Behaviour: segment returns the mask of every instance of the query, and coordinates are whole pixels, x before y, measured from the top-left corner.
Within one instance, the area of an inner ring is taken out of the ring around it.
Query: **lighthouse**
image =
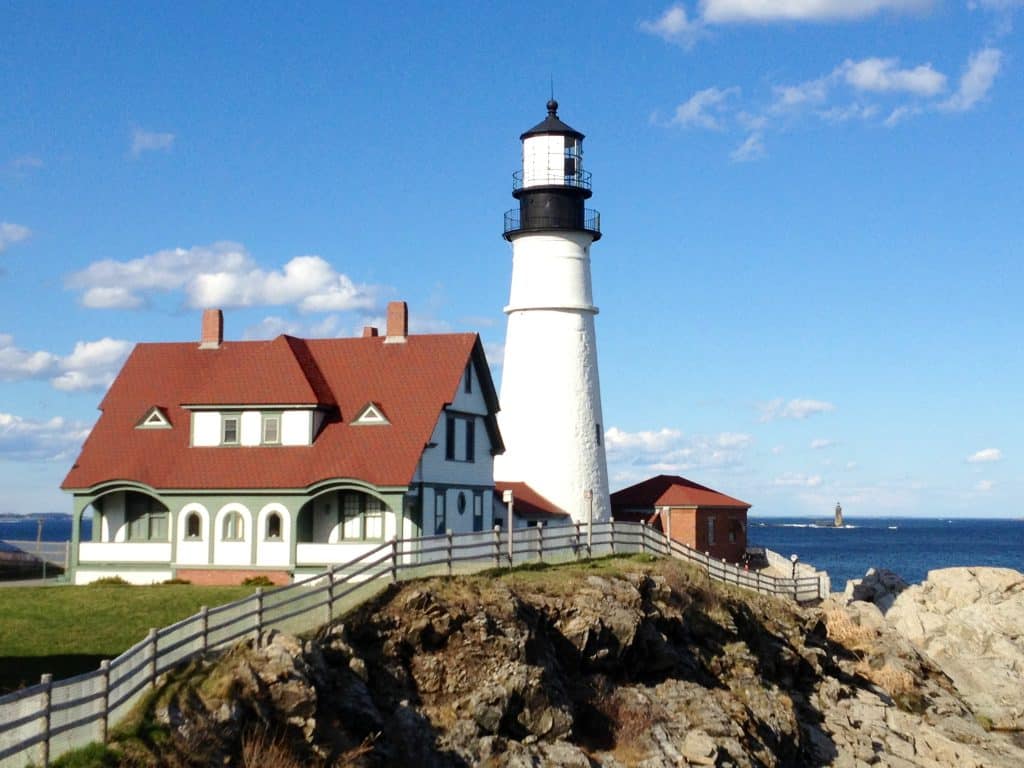
[[[511,243],[513,266],[509,301],[500,401],[499,424],[506,450],[494,460],[496,482],[523,482],[581,523],[611,519],[595,328],[598,309],[593,302],[589,248],[601,237],[599,213],[584,206],[592,194],[590,173],[583,169],[583,135],[558,118],[558,102],[548,101],[546,119],[522,134],[522,168],[513,174],[513,195],[519,205],[505,213],[504,238]]]

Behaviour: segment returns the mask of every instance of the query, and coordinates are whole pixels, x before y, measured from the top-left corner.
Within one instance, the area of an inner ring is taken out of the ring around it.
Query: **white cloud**
[[[629,433],[612,426],[605,432],[605,444],[612,475],[616,482],[627,484],[658,474],[680,474],[737,467],[743,463],[745,449],[753,443],[753,437],[742,433],[724,432],[711,436],[684,436],[679,430],[666,428]]]
[[[503,366],[505,347],[504,343],[500,342],[493,342],[485,341],[483,344],[487,361],[492,368],[499,368]]]
[[[772,448],[771,451],[772,454],[777,456],[782,454],[785,449],[783,445],[777,445]]]
[[[82,422],[69,421],[57,416],[47,421],[35,421],[12,414],[0,412],[0,458],[18,461],[66,460],[77,452],[88,433],[89,427]]]
[[[49,380],[52,386],[63,391],[77,391],[91,389],[101,389],[109,386],[131,349],[132,344],[128,341],[105,338],[96,341],[76,343],[72,353],[64,357],[45,351],[30,352],[15,346],[12,335],[0,334],[0,381],[15,381],[35,379]]]
[[[819,116],[827,122],[835,124],[843,123],[856,119],[867,120],[871,119],[877,115],[879,111],[878,107],[872,104],[864,105],[853,103],[844,107],[836,106],[818,112]]]
[[[848,470],[852,470],[858,467],[858,466],[857,462],[853,461],[848,461],[844,467]]]
[[[933,69],[930,63],[919,65],[910,69],[900,69],[898,58],[869,58],[859,61],[846,60],[838,69],[847,83],[856,90],[872,92],[905,92],[921,96],[933,96],[945,90],[947,79],[945,75]]]
[[[829,439],[819,438],[811,441],[810,444],[810,448],[814,450],[819,450],[836,446],[836,441]]]
[[[605,442],[608,452],[630,450],[657,451],[667,450],[678,442],[683,434],[678,430],[665,428],[655,431],[643,431],[632,433],[628,433],[613,426],[605,431]]]
[[[1024,0],[971,0],[968,4],[969,9],[983,9],[1000,11],[1004,11],[1020,7],[1024,7]]]
[[[831,402],[809,399],[792,399],[787,402],[782,398],[778,398],[758,406],[761,411],[760,422],[769,422],[782,419],[802,420],[816,414],[834,411],[836,407]]]
[[[51,384],[57,389],[67,391],[102,389],[108,388],[133,347],[131,342],[106,337],[100,340],[89,342],[77,342],[72,353],[60,361],[59,366],[62,372],[51,380]]]
[[[976,452],[965,459],[969,463],[985,463],[998,462],[1003,458],[1001,450],[997,448],[986,448]]]
[[[993,482],[990,480],[979,480],[975,486],[975,490],[983,493],[988,492],[992,490],[994,486]]]
[[[737,448],[749,446],[753,441],[752,436],[744,433],[737,433],[723,432],[718,435],[715,441],[717,445],[723,448]]]
[[[733,87],[722,89],[712,87],[696,92],[686,101],[676,107],[675,113],[670,122],[677,125],[700,127],[713,130],[722,128],[719,116],[725,108],[727,99],[739,93],[739,88]]]
[[[82,305],[92,308],[136,308],[144,305],[151,294],[183,290],[187,305],[195,308],[296,305],[303,312],[328,312],[372,308],[375,304],[375,287],[355,284],[348,276],[338,272],[322,257],[314,255],[294,257],[279,270],[265,270],[257,265],[243,245],[230,242],[218,242],[208,246],[168,249],[127,261],[105,260],[94,262],[85,269],[70,276],[66,282],[69,288],[82,290]]]
[[[772,485],[780,487],[789,487],[812,488],[819,487],[822,483],[822,479],[820,475],[808,475],[801,473],[786,473],[772,480]]]
[[[755,131],[748,136],[744,141],[731,152],[729,156],[731,161],[737,163],[755,161],[766,157],[766,149],[763,140],[763,134],[759,131]]]
[[[905,105],[893,109],[889,116],[882,122],[887,127],[893,127],[907,119],[921,113],[921,107]]]
[[[775,100],[772,106],[772,112],[780,112],[812,104],[820,104],[827,99],[832,80],[831,75],[792,85],[773,86]]]
[[[54,369],[59,360],[58,356],[42,351],[30,352],[15,346],[13,336],[6,334],[0,334],[0,380],[7,381],[13,381],[36,378],[45,376]]]
[[[131,145],[131,153],[134,158],[140,156],[143,152],[161,150],[169,150],[173,145],[175,138],[175,134],[167,132],[152,132],[136,128],[132,130]]]
[[[709,23],[727,23],[797,21],[813,22],[861,19],[884,11],[901,12],[917,12],[926,10],[933,5],[932,0],[701,0],[702,18]]]
[[[31,230],[24,226],[18,224],[7,222],[0,222],[0,252],[2,252],[8,247],[19,242],[26,240],[31,234]]]
[[[971,55],[964,72],[961,76],[957,92],[939,106],[945,111],[963,112],[971,109],[988,94],[1002,66],[1002,51],[994,48],[985,48]]]
[[[675,4],[666,9],[661,16],[653,20],[642,20],[637,24],[640,30],[659,37],[668,42],[682,46],[687,49],[691,48],[702,32],[702,26],[698,21],[689,19],[685,7],[680,4]]]

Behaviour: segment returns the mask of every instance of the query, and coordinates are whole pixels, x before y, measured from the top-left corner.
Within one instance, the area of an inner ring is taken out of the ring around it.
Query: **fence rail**
[[[94,741],[106,742],[110,727],[124,716],[144,692],[156,686],[158,677],[178,664],[211,651],[225,649],[246,637],[258,642],[269,629],[299,634],[323,625],[397,581],[432,575],[450,575],[533,562],[562,562],[610,554],[647,552],[693,563],[714,580],[761,592],[803,601],[821,598],[824,581],[816,575],[786,579],[749,571],[690,548],[641,523],[613,522],[492,531],[465,534],[447,534],[387,542],[351,561],[283,587],[266,592],[259,588],[252,596],[215,608],[202,607],[198,613],[163,629],[151,629],[146,637],[113,660],[101,662],[100,669],[57,682],[45,674],[40,683],[0,697],[0,768],[23,765],[32,760],[46,767],[52,758]]]

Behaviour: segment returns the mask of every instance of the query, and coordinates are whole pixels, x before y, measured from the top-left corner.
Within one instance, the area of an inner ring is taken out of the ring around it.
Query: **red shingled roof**
[[[523,482],[514,482],[496,481],[494,486],[499,499],[505,490],[511,490],[513,494],[513,513],[531,519],[542,519],[568,517],[568,513],[538,493],[530,486]]]
[[[305,340],[282,336],[270,341],[226,342],[218,349],[200,349],[196,343],[138,343],[100,405],[102,413],[61,487],[71,490],[86,489],[110,480],[136,481],[161,489],[233,489],[302,488],[328,478],[357,478],[381,486],[407,486],[444,406],[454,400],[467,363],[472,359],[491,414],[486,421],[495,451],[503,450],[494,418],[498,403],[479,338],[476,334],[411,335],[402,343],[386,343],[383,337]],[[191,415],[186,405],[318,405],[329,415],[312,446],[232,447],[191,447]],[[352,426],[351,421],[370,400],[387,412],[390,425]],[[135,429],[138,420],[155,405],[169,418],[173,429]]]
[[[650,508],[657,506],[690,507],[731,507],[747,509],[752,505],[691,481],[679,476],[659,475],[611,494],[611,501],[613,508],[629,509]]]

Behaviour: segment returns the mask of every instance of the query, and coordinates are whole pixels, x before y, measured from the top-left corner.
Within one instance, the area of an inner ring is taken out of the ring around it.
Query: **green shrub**
[[[186,585],[191,584],[191,581],[175,577],[170,579],[165,580],[162,584],[169,585]]]
[[[244,579],[241,583],[242,586],[251,587],[270,587],[274,586],[274,582],[266,576],[259,575],[261,576],[251,576]]]
[[[58,758],[50,763],[51,768],[116,768],[121,764],[119,753],[100,743],[92,743],[83,748],[72,751]]]
[[[113,585],[118,586],[130,586],[130,583],[118,576],[108,576],[96,580],[90,583],[90,586],[109,586]]]

